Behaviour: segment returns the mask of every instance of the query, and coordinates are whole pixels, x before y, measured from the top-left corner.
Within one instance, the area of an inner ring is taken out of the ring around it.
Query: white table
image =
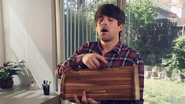
[[[55,92],[50,92],[50,95],[45,95],[44,96],[43,91],[42,89],[36,90],[30,90],[29,87],[21,86],[22,87],[18,86],[14,86],[13,88],[7,89],[1,89],[0,87],[0,104],[60,104],[59,95],[59,93]]]

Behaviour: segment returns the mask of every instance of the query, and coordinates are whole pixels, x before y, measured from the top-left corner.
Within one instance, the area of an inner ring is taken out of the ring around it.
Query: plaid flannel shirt
[[[139,80],[140,90],[140,100],[132,101],[102,101],[102,104],[141,104],[144,102],[143,97],[144,79],[144,63],[139,54],[139,53],[130,47],[127,46],[120,41],[119,41],[113,50],[112,50],[104,55],[104,56],[108,62],[109,63],[110,63],[109,65],[105,66],[103,62],[100,61],[100,68],[108,67],[117,68],[115,67],[131,66],[134,64],[138,65]],[[89,42],[85,44],[74,53],[69,59],[62,62],[57,66],[56,73],[58,76],[60,78],[65,69],[70,67],[74,69],[80,69],[87,68],[87,66],[83,64],[82,60],[82,56],[85,54],[90,53],[97,53],[101,55],[101,51],[102,49],[100,41],[96,42]],[[78,58],[80,58],[80,62],[76,62],[77,57]]]

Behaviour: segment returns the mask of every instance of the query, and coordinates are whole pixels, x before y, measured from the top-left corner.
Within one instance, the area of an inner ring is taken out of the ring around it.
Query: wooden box
[[[78,96],[82,96],[82,93],[84,89],[86,92],[87,97],[93,98],[95,100],[139,100],[140,98],[139,88],[138,67],[128,66],[127,67],[113,68],[109,68],[102,70],[83,69],[78,71],[75,71],[71,69],[67,69],[63,75],[62,77],[61,88],[61,100],[74,100],[73,94],[74,95],[75,94]]]

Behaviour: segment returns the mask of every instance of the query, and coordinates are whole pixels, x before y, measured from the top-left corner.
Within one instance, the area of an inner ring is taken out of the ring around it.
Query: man
[[[125,19],[125,15],[123,11],[118,7],[112,4],[103,4],[98,10],[95,15],[95,19],[96,29],[99,35],[100,41],[94,42],[89,42],[85,44],[75,52],[73,56],[59,64],[56,70],[56,76],[61,77],[62,73],[66,70],[65,69],[70,67],[74,69],[82,69],[86,68],[95,69],[100,69],[104,67],[119,67],[137,65],[138,67],[139,76],[140,90],[140,96],[141,96],[140,100],[136,101],[96,101],[91,98],[87,98],[86,95],[85,91],[83,91],[83,95],[81,100],[77,99],[76,95],[74,95],[74,100],[75,100],[77,104],[130,104],[139,104],[143,103],[143,98],[144,76],[144,64],[138,52],[122,43],[120,39],[120,35],[122,30],[124,26]]]

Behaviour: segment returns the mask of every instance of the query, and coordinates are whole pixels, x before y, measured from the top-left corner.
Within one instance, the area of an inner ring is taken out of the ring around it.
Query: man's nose
[[[102,25],[107,25],[108,19],[104,18],[102,22]]]

